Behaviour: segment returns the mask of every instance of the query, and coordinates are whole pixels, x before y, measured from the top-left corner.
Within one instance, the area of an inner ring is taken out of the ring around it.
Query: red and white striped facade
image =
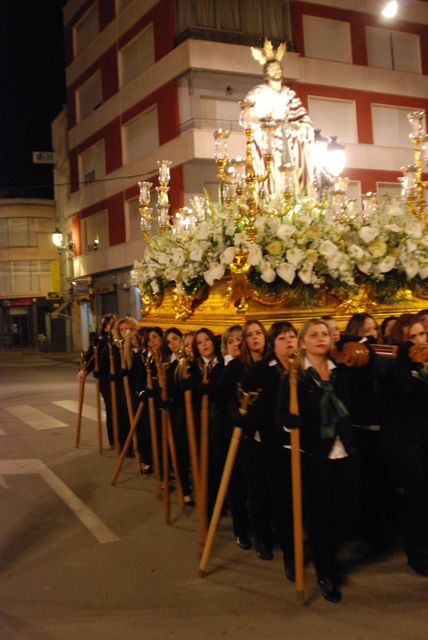
[[[64,217],[70,221],[76,252],[74,267],[76,277],[129,270],[135,258],[142,255],[143,243],[130,216],[130,204],[138,195],[137,180],[149,178],[156,183],[156,159],[172,160],[170,197],[172,213],[185,203],[189,197],[216,183],[212,131],[226,121],[234,122],[229,145],[231,156],[243,151],[243,137],[237,125],[238,101],[259,81],[262,70],[251,57],[248,46],[190,38],[173,47],[177,31],[176,0],[69,0],[64,9],[66,56],[68,154],[71,187],[64,206]],[[338,0],[305,2],[296,0],[289,3],[289,39],[295,41],[297,53],[288,51],[283,62],[287,79],[310,112],[315,127],[320,126],[325,134],[334,135],[336,125],[352,133],[338,138],[346,144],[347,165],[344,174],[350,178],[355,192],[377,191],[380,185],[397,182],[401,166],[412,162],[413,155],[409,143],[390,146],[388,129],[397,117],[401,128],[403,111],[428,110],[428,3],[424,1],[407,2],[401,9],[401,16],[387,23],[379,14],[379,3],[372,0]],[[149,29],[153,35],[153,60],[143,71],[124,83],[121,56],[124,50]],[[158,130],[147,132],[151,148],[143,141],[138,155],[138,140],[134,140],[132,154],[126,148],[127,127],[155,107],[152,123]],[[373,56],[382,58],[382,47],[377,45],[377,38],[391,38],[397,52],[399,65],[405,68],[406,46],[411,54],[410,71],[373,65]],[[100,104],[83,118],[79,111],[79,97],[87,84],[100,82]],[[88,236],[91,232],[90,219],[102,212],[107,225],[106,239],[96,252],[88,249]],[[95,34],[85,48],[78,53],[75,31],[89,13],[96,17]],[[93,151],[94,156],[101,153],[100,172],[82,175],[82,167]],[[331,30],[332,59],[329,60],[328,35]],[[119,312],[128,312],[125,301],[119,302]],[[371,38],[372,52],[368,51],[368,32]],[[322,114],[322,126],[317,121],[315,114]]]

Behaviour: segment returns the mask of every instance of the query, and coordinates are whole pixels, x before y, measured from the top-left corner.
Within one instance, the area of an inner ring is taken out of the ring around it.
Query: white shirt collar
[[[313,367],[313,366],[309,359],[305,356],[304,359],[304,370],[306,371],[308,368]],[[329,371],[330,371],[336,368],[336,367],[335,363],[331,360],[329,359],[327,360],[327,364]]]

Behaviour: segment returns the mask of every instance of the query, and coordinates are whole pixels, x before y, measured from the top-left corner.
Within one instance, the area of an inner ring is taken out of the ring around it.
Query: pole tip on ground
[[[199,569],[199,573],[198,574],[200,578],[204,578],[206,574],[205,570]]]
[[[304,605],[306,604],[305,599],[305,592],[303,591],[296,591],[297,600],[299,604]]]

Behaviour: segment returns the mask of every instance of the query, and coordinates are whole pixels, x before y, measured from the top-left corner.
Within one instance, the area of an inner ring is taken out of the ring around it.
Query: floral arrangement
[[[383,301],[392,300],[399,289],[407,286],[415,290],[426,285],[428,274],[428,228],[407,211],[405,204],[399,201],[386,201],[371,208],[370,212],[358,210],[353,202],[340,207],[331,199],[321,203],[313,198],[301,198],[286,206],[282,197],[272,197],[255,220],[256,238],[251,242],[246,232],[248,219],[231,214],[224,206],[211,203],[208,199],[197,200],[192,226],[172,225],[165,233],[152,235],[148,240],[143,257],[135,262],[131,280],[150,301],[156,299],[166,287],[174,286],[177,293],[197,296],[205,284],[210,286],[226,274],[238,253],[245,251],[250,268],[247,275],[250,285],[259,290],[281,290],[287,287],[296,289],[302,294],[327,288],[337,292],[350,293],[363,283],[368,283]]]

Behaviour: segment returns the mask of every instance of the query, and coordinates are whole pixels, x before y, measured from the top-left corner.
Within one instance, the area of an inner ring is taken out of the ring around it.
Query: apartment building
[[[0,199],[0,348],[38,348],[42,350],[65,350],[65,326],[64,319],[60,317],[53,319],[50,314],[61,305],[60,283],[61,279],[61,260],[51,241],[51,236],[55,229],[55,203],[50,199]]]
[[[213,131],[219,127],[231,129],[230,155],[243,155],[244,145],[239,119],[239,101],[260,79],[262,70],[250,55],[249,46],[261,44],[265,36],[289,43],[283,63],[286,77],[307,107],[315,127],[320,128],[324,136],[336,136],[346,147],[350,197],[356,197],[368,191],[397,192],[401,166],[413,162],[407,115],[408,111],[428,109],[428,2],[418,1],[403,3],[397,17],[388,21],[379,14],[384,2],[372,0],[289,1],[275,0],[71,0],[64,7],[67,98],[66,112],[56,121],[57,129],[63,127],[63,156],[62,167],[67,167],[69,188],[61,197],[60,214],[73,247],[73,287],[79,304],[83,338],[98,316],[107,311],[138,314],[138,294],[129,285],[129,275],[134,259],[142,254],[144,245],[139,226],[137,180],[149,180],[157,185],[157,159],[172,160],[170,195],[172,212],[205,189],[216,198],[217,188],[216,168],[213,159]]]

